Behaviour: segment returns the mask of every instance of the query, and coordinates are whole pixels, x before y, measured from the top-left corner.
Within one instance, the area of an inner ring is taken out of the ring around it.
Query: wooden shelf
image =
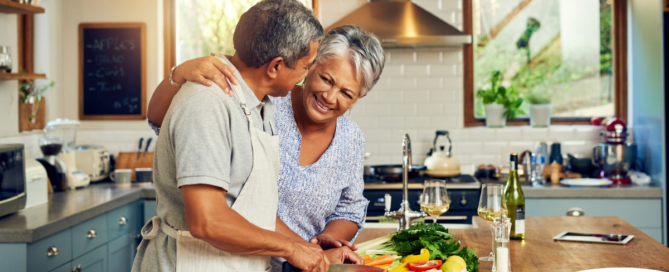
[[[45,12],[44,8],[37,6],[27,4],[23,4],[16,2],[8,0],[0,0],[0,13],[23,14],[28,14],[43,13]]]
[[[42,79],[46,79],[46,75],[45,74],[41,74],[21,73],[0,73],[0,80],[27,80]]]

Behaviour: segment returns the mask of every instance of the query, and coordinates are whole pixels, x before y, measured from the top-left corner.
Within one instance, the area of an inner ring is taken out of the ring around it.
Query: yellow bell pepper
[[[407,268],[408,263],[402,263],[402,264],[395,268],[387,272],[414,272]]]
[[[416,262],[427,261],[429,260],[430,254],[428,249],[425,248],[421,249],[421,250],[419,255],[410,255],[401,260],[401,261],[403,264]]]

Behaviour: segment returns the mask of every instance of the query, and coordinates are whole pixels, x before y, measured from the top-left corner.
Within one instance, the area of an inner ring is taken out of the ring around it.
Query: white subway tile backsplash
[[[578,137],[575,134],[575,128],[570,126],[553,126],[549,128],[549,138],[545,140],[548,141],[566,141],[574,139]]]
[[[410,137],[412,141],[412,148],[416,145],[420,146],[420,141],[417,141],[417,139],[413,137],[416,137],[418,133],[416,129],[393,129],[391,135],[390,140],[388,141],[395,142],[399,142],[401,143],[405,134],[409,134]]]
[[[457,74],[457,66],[459,66],[455,64],[443,65],[438,65],[432,64],[429,69],[430,71],[430,76],[456,76]]]
[[[434,117],[430,117],[430,123],[432,127],[439,129],[445,129],[453,127],[457,126],[456,125],[456,123],[455,116],[432,116]]]
[[[430,118],[426,116],[420,116],[418,117],[406,117],[404,118],[406,122],[403,124],[405,129],[414,129],[429,128],[430,126]]]
[[[404,103],[406,104],[395,104],[391,105],[391,115],[396,116],[415,116],[417,113],[417,105],[415,104],[408,104]]]
[[[383,142],[387,142],[391,140],[391,130],[389,129],[371,129],[369,130],[364,130],[365,138],[366,138],[366,142],[373,143]]]
[[[377,94],[376,102],[381,103],[400,103],[404,101],[404,91],[396,90],[382,90],[384,91],[379,91]]]
[[[439,11],[441,6],[441,0],[413,0],[413,3],[426,10],[434,12],[435,11]]]
[[[445,115],[452,116],[462,115],[464,110],[463,104],[461,103],[445,103],[444,106],[443,111]]]
[[[378,118],[376,117],[365,117],[352,114],[352,118],[363,131],[367,129],[373,129],[378,128]]]
[[[522,133],[523,131],[519,128],[512,128],[508,127],[510,128],[506,128],[494,129],[496,130],[497,140],[502,141],[510,141],[508,142],[517,141],[521,141],[522,139]]]
[[[587,140],[594,141],[598,141],[601,139],[600,136],[600,128],[595,126],[581,126],[576,128],[576,135],[577,139]]]
[[[457,77],[453,76],[455,77],[444,77],[442,81],[443,87],[447,89],[463,89],[464,85],[463,78],[461,77]]]
[[[431,90],[430,93],[430,100],[431,102],[440,103],[457,103],[460,102],[456,100],[456,91],[450,90]]]
[[[501,155],[504,147],[508,147],[509,146],[508,142],[504,142],[486,141],[487,142],[483,142],[483,153],[488,154],[493,154],[491,155],[497,154]]]
[[[478,155],[482,154],[482,143],[478,142],[463,142],[455,144],[454,144],[453,148],[453,152],[456,154],[469,155]]]
[[[415,89],[416,85],[416,78],[410,77],[394,77],[389,79],[389,84],[388,88],[392,89],[405,90],[410,90]]]
[[[427,64],[439,64],[443,62],[442,52],[430,51],[421,51],[417,53],[417,61],[418,63]]]
[[[523,135],[522,139],[526,141],[544,141],[548,140],[549,136],[549,132],[548,128],[529,128],[529,127],[523,129]]]
[[[403,65],[399,64],[394,64],[390,65],[385,65],[383,69],[382,75],[385,77],[403,76],[404,75],[403,70]]]
[[[472,155],[470,158],[470,163],[472,163],[478,165],[483,164],[487,165],[489,164],[496,165],[500,162],[501,158],[501,155]]]
[[[378,128],[385,129],[391,129],[400,128],[404,127],[404,117],[379,117],[378,120]]]
[[[442,78],[440,77],[419,77],[417,78],[416,79],[416,85],[417,89],[421,90],[421,89],[425,90],[440,89],[443,87]]]
[[[483,128],[473,128],[475,129],[470,129],[470,133],[469,136],[468,141],[477,142],[482,142],[493,141],[497,140],[496,135],[496,130],[494,130]]]
[[[404,102],[409,103],[421,103],[419,107],[419,108],[423,106],[423,102],[424,103],[430,102],[430,93],[429,91],[419,90],[407,90],[404,98]]]
[[[450,129],[449,132],[450,137],[452,141],[457,142],[466,142],[469,138],[470,133],[471,129]]]
[[[422,103],[418,105],[418,115],[425,116],[439,116],[443,115],[443,104],[441,103]]]
[[[416,62],[417,55],[416,52],[406,51],[389,51],[391,58],[390,63],[395,64],[411,64]]]
[[[404,72],[404,76],[428,76],[429,65],[421,64],[411,64],[409,65],[403,65]],[[392,85],[392,80],[391,83]]]
[[[376,143],[370,143],[366,136],[366,139],[364,151],[367,153],[371,153],[371,157],[372,156],[378,153],[378,144]],[[366,132],[365,135],[367,136]],[[366,163],[367,165],[367,162]]]
[[[365,113],[363,113],[367,116],[386,116],[390,115],[390,105],[386,104],[366,104],[365,107]],[[353,110],[354,110],[356,115],[358,114],[357,110],[356,112],[355,109],[360,106],[355,106]],[[353,116],[353,111],[352,114]]]
[[[442,56],[444,64],[461,64],[463,59],[462,53],[462,49],[460,48],[451,48],[447,49],[442,50]]]
[[[396,141],[388,143],[379,143],[378,152],[379,155],[401,155],[402,153],[402,140],[398,141]]]

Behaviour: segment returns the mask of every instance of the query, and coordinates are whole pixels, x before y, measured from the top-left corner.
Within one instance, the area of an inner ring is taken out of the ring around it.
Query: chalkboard
[[[84,120],[141,120],[146,118],[146,27],[144,23],[81,23],[79,27],[79,119]]]

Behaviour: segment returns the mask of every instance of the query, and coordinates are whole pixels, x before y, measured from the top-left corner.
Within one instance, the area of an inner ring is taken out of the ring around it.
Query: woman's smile
[[[333,110],[333,108],[330,108],[324,105],[323,102],[322,103],[314,93],[314,104],[316,109],[320,112],[324,114],[328,113],[328,112]]]

